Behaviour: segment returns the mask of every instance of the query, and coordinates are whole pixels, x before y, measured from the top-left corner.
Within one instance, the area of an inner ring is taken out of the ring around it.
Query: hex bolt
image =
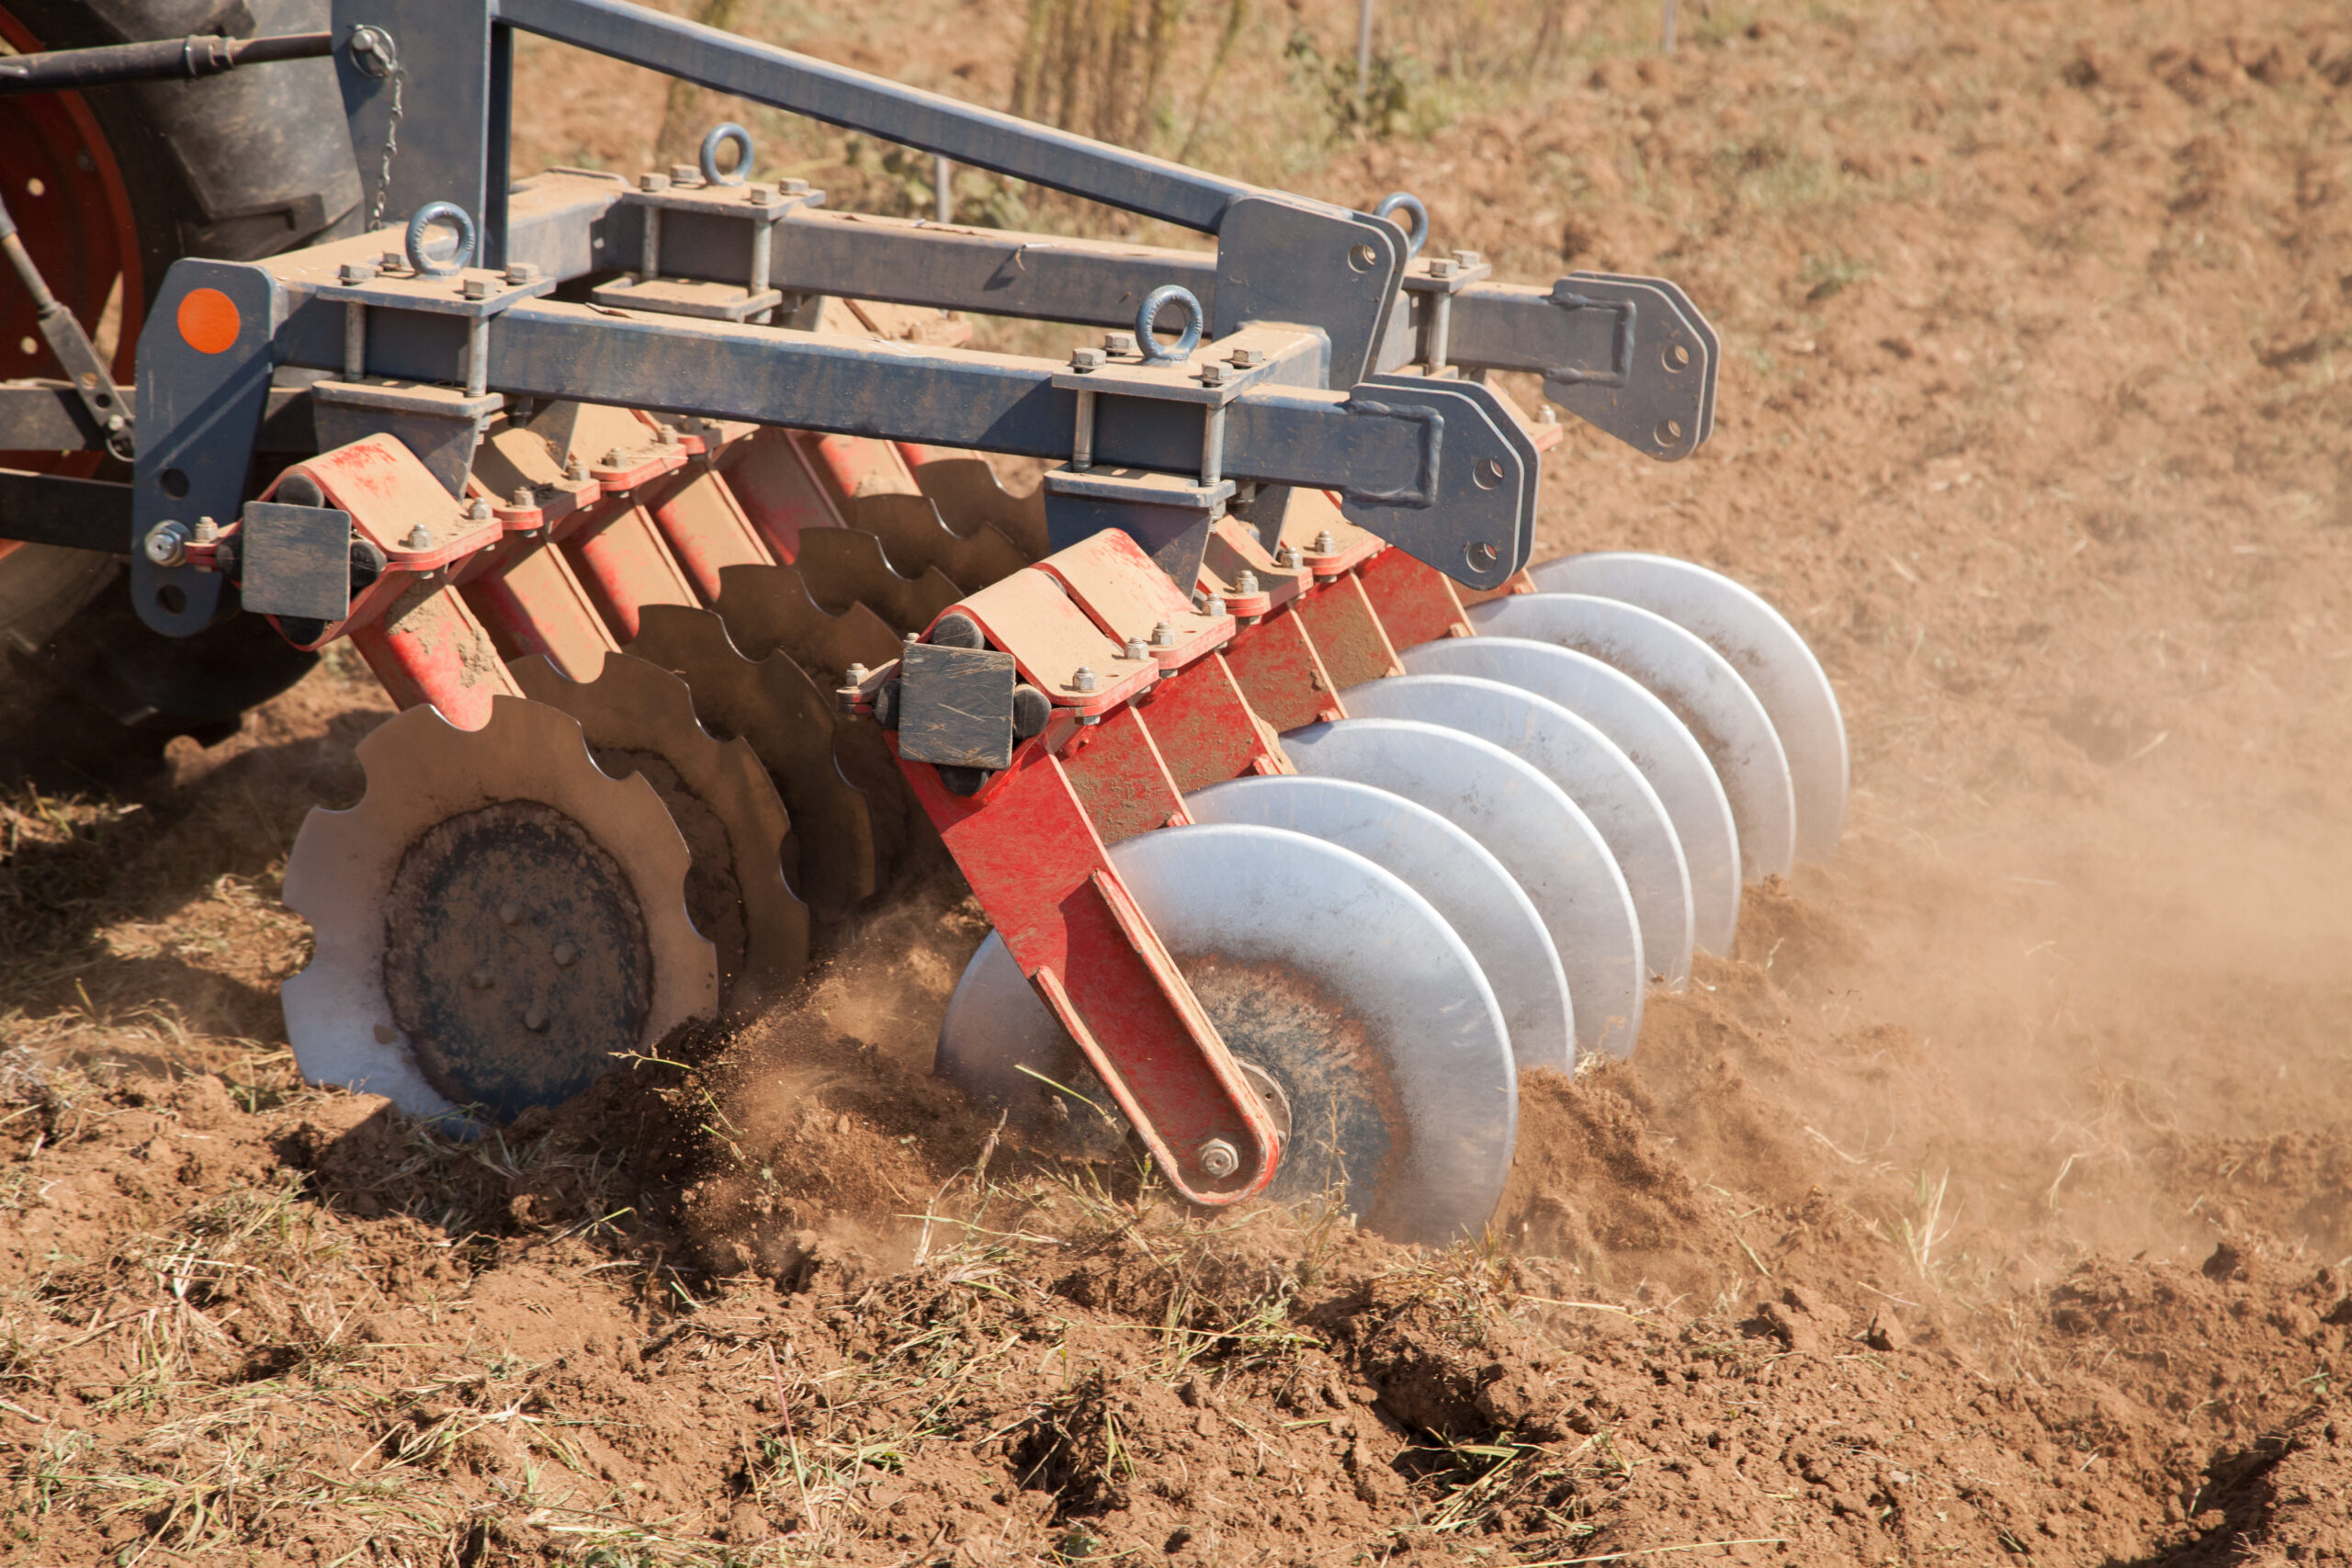
[[[412,528],[402,542],[402,547],[413,551],[426,550],[434,547],[435,539],[434,532],[425,525],[418,524]]]
[[[537,505],[537,499],[531,488],[527,486],[517,486],[510,497],[510,505],[516,509],[528,509]]]
[[[405,254],[399,250],[388,250],[382,254],[378,265],[383,273],[395,273],[405,269]]]
[[[376,267],[365,263],[344,263],[339,269],[338,277],[343,285],[358,285],[373,280],[376,275]]]
[[[486,966],[479,966],[472,971],[469,977],[469,983],[474,990],[486,990],[492,987],[494,977],[491,970]]]
[[[1221,1138],[1211,1138],[1201,1144],[1196,1150],[1196,1156],[1203,1171],[1212,1179],[1222,1180],[1234,1175],[1240,1167],[1240,1155],[1228,1141]]]
[[[1452,253],[1452,259],[1462,268],[1472,268],[1483,264],[1482,253],[1475,250],[1456,250]]]
[[[1228,378],[1230,367],[1223,362],[1210,361],[1200,366],[1197,378],[1204,387],[1219,387],[1225,384]]]
[[[806,196],[811,189],[808,180],[801,178],[787,178],[778,181],[777,187],[779,194],[785,196]]]
[[[678,164],[671,166],[669,176],[670,182],[673,186],[684,187],[699,186],[703,183],[698,166],[694,164]]]
[[[1135,333],[1122,331],[1107,333],[1102,344],[1105,352],[1112,355],[1132,355],[1139,353],[1138,342]]]
[[[746,200],[752,205],[763,207],[775,205],[780,200],[779,193],[766,186],[755,185],[746,187]]]
[[[466,515],[469,521],[479,523],[491,521],[493,514],[492,504],[487,497],[475,497],[469,504]]]
[[[559,942],[552,951],[552,956],[558,967],[568,969],[577,963],[580,956],[579,950],[568,942]]]
[[[1329,556],[1336,551],[1336,541],[1333,535],[1327,529],[1318,532],[1314,542],[1314,554]]]
[[[569,455],[566,459],[564,477],[566,480],[575,482],[584,480],[587,477],[586,466],[577,455]]]
[[[843,672],[843,682],[850,686],[860,686],[869,678],[870,671],[861,662],[853,662]]]
[[[1173,648],[1176,640],[1174,630],[1170,623],[1162,620],[1154,626],[1151,636],[1151,643],[1154,648],[1162,649]]]
[[[1203,606],[1202,613],[1212,618],[1221,618],[1227,614],[1227,601],[1221,596],[1213,594],[1207,597]]]
[[[1091,667],[1081,666],[1074,673],[1070,682],[1073,689],[1082,694],[1091,694],[1099,688],[1099,676]]]
[[[462,281],[462,297],[470,301],[486,300],[490,296],[492,285],[490,279],[478,276],[469,276]]]
[[[498,911],[498,917],[502,924],[511,927],[519,923],[523,917],[524,910],[519,903],[509,900],[502,904]]]
[[[160,567],[175,567],[184,563],[188,532],[186,525],[175,521],[166,521],[158,525],[147,534],[142,544],[143,553],[152,564]]]
[[[1236,593],[1246,596],[1254,594],[1260,592],[1260,586],[1253,570],[1245,568],[1237,576],[1234,584]]]
[[[514,287],[528,286],[536,283],[539,277],[539,270],[535,264],[525,262],[508,264],[503,276],[506,284]]]
[[[1142,637],[1130,637],[1126,642],[1123,650],[1122,657],[1129,660],[1139,661],[1149,658],[1149,647]]]
[[[1238,368],[1250,368],[1264,364],[1268,355],[1261,350],[1250,347],[1238,347],[1232,350],[1227,356],[1229,363]]]
[[[625,463],[625,455],[620,447],[615,446],[608,449],[605,457],[603,466],[608,468],[621,468]]]
[[[192,541],[198,544],[212,544],[218,541],[220,532],[220,525],[213,517],[207,515],[198,518],[192,534]]]
[[[641,175],[639,182],[640,190],[647,193],[658,193],[668,189],[670,183],[669,176],[658,173],[648,172]]]
[[[1072,351],[1069,366],[1072,370],[1084,373],[1101,368],[1106,363],[1106,356],[1102,349],[1080,347]]]
[[[1436,258],[1429,262],[1427,270],[1431,277],[1442,279],[1453,278],[1461,269],[1458,263],[1449,258]]]
[[[1303,554],[1295,544],[1284,544],[1277,554],[1277,564],[1287,570],[1297,570],[1303,563]]]
[[[657,426],[657,443],[662,446],[673,446],[678,444],[681,438],[679,433],[674,427],[665,423]]]
[[[546,1031],[550,1021],[548,1014],[542,1010],[537,1007],[530,1007],[525,1011],[522,1021],[526,1029],[534,1032],[540,1032]]]

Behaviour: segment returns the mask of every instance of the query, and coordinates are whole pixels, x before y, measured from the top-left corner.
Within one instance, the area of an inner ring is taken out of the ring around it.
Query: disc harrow
[[[1743,886],[1835,847],[1849,790],[1843,721],[1822,668],[1791,625],[1751,592],[1695,564],[1619,551],[1532,564],[1541,464],[1562,427],[1507,396],[1495,372],[1536,374],[1551,404],[1662,461],[1690,457],[1712,432],[1718,340],[1688,296],[1663,280],[1580,273],[1544,288],[1501,284],[1476,254],[1436,254],[1409,197],[1359,213],[1210,177],[605,0],[488,6],[486,34],[525,28],[1216,236],[1205,253],[835,215],[804,182],[757,183],[750,135],[718,127],[699,164],[636,182],[559,170],[507,186],[503,125],[428,74],[408,89],[453,132],[399,173],[411,220],[257,263],[179,262],[141,343],[133,601],[156,631],[186,636],[240,605],[300,649],[347,637],[403,710],[358,748],[368,789],[357,807],[311,814],[288,861],[286,898],[317,931],[312,963],[285,988],[289,1038],[305,1073],[480,1124],[560,1099],[690,1020],[744,1016],[784,998],[846,923],[949,859],[993,924],[945,1010],[936,1069],[1035,1141],[1086,1155],[1139,1146],[1188,1201],[1327,1198],[1391,1235],[1436,1243],[1484,1225],[1510,1168],[1520,1075],[1636,1049],[1645,996],[1734,946]],[[972,352],[966,311],[1106,328],[1061,361]],[[246,496],[251,451],[288,409],[307,417],[315,449]],[[447,56],[449,0],[383,0],[371,51],[428,27]]]

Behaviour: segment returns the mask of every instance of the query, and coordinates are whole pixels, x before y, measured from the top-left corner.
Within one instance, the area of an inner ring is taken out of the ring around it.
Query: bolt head
[[[478,523],[492,521],[493,513],[491,502],[485,497],[476,497],[469,505],[466,515],[469,521]]]
[[[781,196],[803,196],[808,194],[811,188],[808,181],[802,178],[788,178],[780,180],[777,184],[777,190]]]
[[[403,251],[390,250],[382,254],[379,263],[380,270],[387,273],[405,270],[406,258]]]
[[[662,446],[673,446],[679,443],[680,437],[678,431],[671,425],[662,424],[657,427],[657,442]]]
[[[1452,259],[1462,268],[1472,268],[1483,264],[1482,253],[1467,249],[1452,252]]]
[[[1100,349],[1080,347],[1072,352],[1069,363],[1071,369],[1081,372],[1090,372],[1102,367],[1106,363],[1106,355]]]
[[[843,672],[844,683],[854,687],[862,685],[870,674],[869,669],[861,662],[853,662]]]
[[[372,280],[376,275],[375,267],[366,263],[344,263],[338,272],[339,281],[345,285],[356,285]]]
[[[504,281],[511,286],[526,286],[536,283],[539,276],[539,270],[536,265],[526,262],[518,262],[508,265],[503,275]]]
[[[1428,263],[1427,269],[1430,276],[1442,279],[1453,277],[1460,269],[1457,263],[1449,258],[1436,258]]]
[[[216,520],[209,516],[200,516],[196,525],[192,536],[194,541],[202,544],[214,543],[220,538],[220,529]]]
[[[703,183],[698,164],[678,164],[671,166],[669,176],[673,186],[681,187],[699,186]]]
[[[775,205],[780,199],[778,193],[764,186],[754,185],[746,186],[746,200],[752,205],[763,207]]]
[[[1295,545],[1283,545],[1277,556],[1278,564],[1286,569],[1295,569],[1303,564],[1303,554]]]
[[[462,293],[465,299],[477,301],[487,299],[492,292],[492,280],[479,276],[469,276],[463,279]]]
[[[1267,356],[1262,350],[1250,347],[1239,347],[1232,350],[1228,355],[1229,362],[1237,367],[1245,368],[1252,367],[1265,363]]]
[[[575,454],[567,457],[564,473],[566,480],[578,481],[584,479],[587,476],[585,464]]]
[[[1244,595],[1253,594],[1259,592],[1260,586],[1253,570],[1245,568],[1238,575],[1234,585],[1236,592]]]
[[[640,175],[639,190],[649,193],[657,193],[667,190],[670,185],[669,176],[658,173],[648,172]]]
[[[1213,1137],[1198,1146],[1196,1156],[1203,1171],[1214,1179],[1224,1179],[1235,1174],[1239,1169],[1240,1160],[1238,1153],[1228,1141]]]
[[[1073,673],[1071,682],[1072,688],[1080,693],[1092,693],[1099,689],[1099,676],[1091,667],[1081,666]]]
[[[1202,384],[1208,387],[1216,387],[1225,384],[1228,378],[1230,367],[1223,362],[1211,361],[1200,366],[1198,378]]]
[[[1102,346],[1105,352],[1112,355],[1132,355],[1139,352],[1136,335],[1131,332],[1112,332],[1105,334]]]
[[[1220,595],[1210,595],[1205,601],[1203,606],[1203,614],[1213,618],[1224,617],[1227,613],[1227,601]]]
[[[516,509],[527,509],[536,505],[536,496],[529,486],[517,486],[509,498],[511,506]]]
[[[1142,637],[1130,637],[1125,643],[1123,652],[1123,657],[1130,660],[1141,660],[1149,657],[1148,646]]]
[[[1170,623],[1163,621],[1156,625],[1151,635],[1152,646],[1163,649],[1172,647],[1176,640],[1173,627]]]
[[[625,455],[619,447],[616,446],[609,449],[605,457],[603,466],[611,468],[619,468],[625,466],[626,459]]]
[[[435,541],[434,532],[427,526],[420,524],[413,527],[403,541],[403,547],[412,550],[423,550],[431,548]]]

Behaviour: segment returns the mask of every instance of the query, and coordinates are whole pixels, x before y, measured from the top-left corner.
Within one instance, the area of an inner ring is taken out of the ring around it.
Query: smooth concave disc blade
[[[1195,822],[1249,823],[1302,832],[1361,854],[1402,878],[1429,901],[1464,940],[1481,966],[1502,1010],[1518,1068],[1572,1069],[1575,1058],[1573,1015],[1568,987],[1557,953],[1534,906],[1500,862],[1462,829],[1434,811],[1377,788],[1340,779],[1266,774],[1216,784],[1186,798],[1186,810]]]
[[[1406,675],[1361,683],[1342,693],[1342,702],[1356,717],[1408,719],[1434,723],[1494,742],[1539,768],[1581,808],[1602,836],[1626,881],[1640,924],[1645,955],[1650,970],[1679,990],[1687,986],[1694,940],[1689,874],[1678,837],[1659,798],[1626,754],[1592,725],[1559,705],[1505,682],[1461,675]]]
[[[1656,791],[1672,820],[1690,881],[1695,945],[1711,953],[1728,956],[1736,935],[1741,896],[1740,850],[1729,800],[1705,752],[1684,724],[1646,687],[1614,667],[1575,650],[1521,637],[1482,637],[1442,638],[1400,651],[1399,660],[1411,674],[1462,674],[1503,682],[1551,700],[1585,718],[1624,750]]]
[[[1394,719],[1353,719],[1306,727],[1283,737],[1283,747],[1299,773],[1365,783],[1428,807],[1462,828],[1503,863],[1542,914],[1568,980],[1579,1051],[1630,1055],[1637,1039],[1647,973],[1637,918],[1626,883],[1605,842],[1582,810],[1538,769],[1491,742],[1437,725]]]
[[[1696,635],[1727,660],[1749,685],[1770,717],[1786,753],[1795,793],[1797,857],[1807,860],[1826,860],[1840,838],[1849,789],[1849,748],[1832,683],[1803,636],[1769,602],[1733,580],[1693,562],[1645,553],[1597,552],[1560,558],[1533,569],[1530,574],[1543,591],[1589,594],[1631,603],[1665,616]]]
[[[1112,846],[1111,863],[1176,961],[1231,1052],[1272,1076],[1287,1097],[1291,1131],[1270,1196],[1287,1202],[1333,1191],[1361,1222],[1397,1240],[1435,1245],[1477,1231],[1489,1220],[1508,1174],[1516,1134],[1518,1089],[1504,1021],[1473,953],[1424,897],[1363,856],[1302,834],[1250,825],[1214,824],[1149,831]],[[1029,987],[1001,939],[992,933],[975,955],[950,1000],[940,1039],[936,1070],[977,1100],[1004,1106],[1029,1134],[1053,1134],[1063,1116],[1103,1129],[1108,1120],[1065,1090],[1109,1104],[1077,1049]]]
[[[1765,708],[1729,662],[1694,635],[1664,617],[1623,602],[1581,594],[1538,592],[1490,601],[1469,609],[1471,623],[1479,633],[1532,638],[1581,650],[1628,673],[1656,694],[1690,730],[1713,762],[1733,807],[1746,880],[1788,874],[1794,862],[1794,797],[1785,753]]]

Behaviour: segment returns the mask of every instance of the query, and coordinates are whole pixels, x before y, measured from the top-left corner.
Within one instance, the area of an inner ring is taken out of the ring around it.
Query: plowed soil
[[[1132,1168],[1057,1165],[1011,1145],[926,1072],[944,998],[984,925],[956,886],[918,886],[839,943],[804,997],[739,1033],[678,1041],[569,1105],[469,1146],[291,1074],[275,987],[305,961],[305,929],[275,898],[301,813],[361,791],[351,743],[386,711],[354,661],[334,660],[209,752],[178,741],[156,777],[17,786],[0,848],[0,1559],[27,1562],[1005,1563],[1023,1561],[2210,1564],[2352,1560],[2352,916],[2346,670],[2352,670],[2352,21],[2322,4],[1686,5],[1673,57],[1646,49],[1647,11],[1569,6],[1543,73],[1387,136],[1283,150],[1293,186],[1354,205],[1403,187],[1429,200],[1439,236],[1531,281],[1578,266],[1677,277],[1724,333],[1719,429],[1691,462],[1659,468],[1577,428],[1545,470],[1548,547],[1656,548],[1719,566],[1779,603],[1838,682],[1854,747],[1854,808],[1838,859],[1749,894],[1738,953],[1651,1002],[1634,1061],[1524,1084],[1519,1168],[1489,1236],[1438,1254],[1401,1250],[1308,1208],[1190,1217]],[[535,149],[627,168],[654,152],[662,90],[536,54]],[[1001,5],[927,22],[910,73],[1005,103],[1023,17]],[[871,28],[795,14],[793,42],[856,59]],[[1280,18],[1343,54],[1348,17],[1306,6]]]

